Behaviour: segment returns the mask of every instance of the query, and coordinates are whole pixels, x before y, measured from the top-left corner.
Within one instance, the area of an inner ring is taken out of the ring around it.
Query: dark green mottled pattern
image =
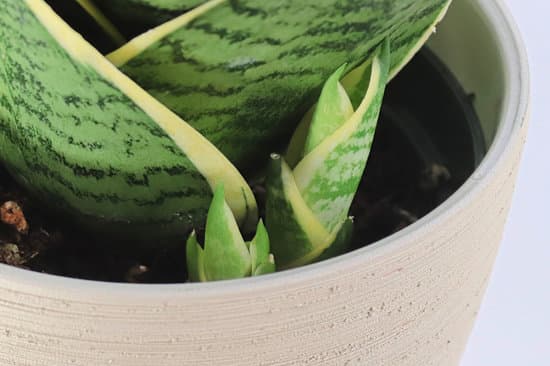
[[[278,157],[271,160],[268,176],[266,180],[270,182],[267,186],[266,213],[266,227],[269,234],[269,239],[271,244],[271,250],[275,257],[278,264],[283,268],[293,262],[298,258],[304,257],[314,249],[307,234],[300,225],[295,212],[284,191],[284,184],[282,180],[282,170],[284,162],[282,158]]]
[[[108,16],[112,18],[115,23],[139,23],[145,26],[155,26],[180,15],[193,8],[206,2],[208,0],[95,0],[95,2]]]
[[[404,27],[398,32],[394,34],[391,40],[391,50],[392,66],[390,70],[390,76],[395,72],[394,68],[400,66],[411,51],[418,43],[427,31],[432,31],[430,29],[440,16],[445,7],[437,8],[437,11],[430,7],[425,9],[424,11],[409,15],[409,18],[404,22],[414,25],[410,27]],[[446,1],[447,5],[451,1]]]
[[[361,86],[361,82],[353,89],[360,90],[364,97],[369,87],[375,88],[376,94],[364,112],[360,117],[361,119],[354,130],[345,140],[341,140],[323,159],[323,164],[318,167],[307,185],[301,188],[302,195],[308,206],[316,215],[328,232],[333,232],[347,217],[352,203],[363,175],[370,152],[376,129],[378,119],[381,108],[389,71],[390,61],[389,45],[385,42],[375,58],[380,67],[378,84],[370,86],[372,77],[367,74],[372,72],[371,68],[367,68],[366,74],[360,79],[369,81],[368,85]],[[309,154],[315,155],[315,150]]]
[[[205,180],[169,137],[135,104],[94,70],[75,61],[63,50],[27,8],[24,1],[0,0],[0,26],[1,32],[0,47],[0,127],[1,159],[25,186],[51,204],[78,214],[78,218],[89,217],[103,223],[102,230],[115,230],[140,235],[147,233],[158,238],[170,235],[181,235],[193,225],[201,226],[211,198],[211,190]]]
[[[2,58],[2,48],[0,48],[0,156],[10,154],[14,166],[18,166],[26,164],[22,160],[20,154],[16,153],[18,150],[17,146],[14,146],[12,142],[8,139],[6,134],[1,132],[8,128],[10,122],[13,118],[13,99],[9,92],[5,67],[5,62]],[[0,40],[7,38],[5,34],[6,29],[0,26]]]
[[[344,62],[348,62],[351,68],[363,61],[386,36],[397,40],[395,66],[446,5],[449,0],[306,0],[302,1],[288,0],[275,1],[255,0],[230,1],[213,9],[190,24],[160,41],[122,67],[125,72],[199,130],[226,154],[240,168],[250,167],[256,161],[266,158],[282,139],[292,132],[305,111],[312,103],[325,80]]]

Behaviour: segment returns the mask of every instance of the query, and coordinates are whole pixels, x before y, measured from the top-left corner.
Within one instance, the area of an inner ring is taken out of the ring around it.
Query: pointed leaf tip
[[[255,273],[256,269],[264,262],[268,261],[269,257],[270,244],[268,234],[262,220],[260,220],[258,224],[256,234],[254,238],[250,243],[250,248],[249,246],[251,260],[252,264],[251,267],[252,273]]]
[[[250,258],[247,246],[241,234],[237,223],[233,214],[225,200],[224,193],[224,186],[221,184],[216,187],[213,199],[208,213],[205,236],[204,261],[205,272],[208,280],[219,280],[246,277],[250,272]]]
[[[204,282],[206,279],[204,273],[203,250],[197,240],[195,230],[190,235],[187,241],[186,248],[186,253],[187,265],[189,281],[194,282]]]
[[[336,130],[353,114],[354,110],[348,94],[341,84],[340,80],[346,70],[347,64],[343,64],[328,78],[324,85],[313,115],[302,156],[309,154],[312,151]]]

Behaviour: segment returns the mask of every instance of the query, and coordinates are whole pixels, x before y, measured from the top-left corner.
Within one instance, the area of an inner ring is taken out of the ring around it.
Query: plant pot
[[[414,224],[369,246],[336,258],[298,269],[252,279],[203,284],[159,285],[108,284],[45,275],[1,265],[0,274],[0,363],[18,365],[374,365],[382,364],[431,365],[453,365],[458,363],[478,310],[499,244],[512,194],[516,172],[527,127],[528,101],[528,67],[521,42],[507,12],[497,0],[456,0],[430,46],[459,79],[466,90],[475,94],[474,105],[479,116],[488,152],[471,177],[443,204]]]

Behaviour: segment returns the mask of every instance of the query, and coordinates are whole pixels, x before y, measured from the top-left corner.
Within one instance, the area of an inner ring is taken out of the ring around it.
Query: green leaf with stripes
[[[391,38],[395,57],[390,68],[395,71],[418,49],[445,11],[449,0],[385,0],[342,1],[328,0],[281,1],[247,0],[236,1],[212,0],[136,38],[107,57],[159,100],[189,122],[224,153],[240,169],[254,171],[294,132],[298,120],[314,101],[315,96],[335,69],[346,62],[352,69],[364,62],[383,39]]]
[[[351,72],[340,82],[338,77],[330,77],[326,83],[314,111],[307,114],[313,120],[304,122],[309,128],[308,134],[299,131],[300,136],[305,136],[305,142],[296,138],[292,141],[304,148],[303,156],[292,170],[279,155],[272,156],[272,169],[267,181],[266,221],[272,244],[272,249],[279,263],[283,268],[303,265],[318,259],[334,245],[339,248],[344,247],[350,236],[350,222],[348,212],[362,177],[370,151],[382,102],[385,87],[390,71],[390,44],[386,40],[378,49],[373,58]],[[360,89],[363,97],[357,108],[349,115],[350,101],[347,95],[356,95]],[[339,76],[343,73],[341,67],[332,76]],[[315,145],[308,145],[315,138]],[[299,151],[293,146],[292,151]]]
[[[226,199],[239,223],[250,228],[258,221],[255,199],[247,183],[235,167],[211,143],[184,121],[122,73],[71,29],[43,0],[26,0],[22,1],[0,0],[0,115],[0,158],[20,183],[55,209],[67,212],[97,231],[158,243],[165,239],[177,238],[189,232],[190,228],[203,226],[214,187],[221,183],[226,185]]]

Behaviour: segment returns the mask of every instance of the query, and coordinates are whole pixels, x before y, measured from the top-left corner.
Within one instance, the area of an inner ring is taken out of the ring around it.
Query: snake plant
[[[206,223],[204,250],[198,242],[194,231],[187,240],[187,264],[190,281],[207,281],[255,276],[275,272],[274,256],[269,253],[270,245],[268,234],[262,221],[259,222],[255,237],[249,242],[245,242],[233,215],[224,198],[224,191],[223,186],[219,186],[215,192],[209,211]]]
[[[447,9],[451,0],[300,0],[114,0],[0,0],[0,160],[24,187],[55,210],[69,215],[83,227],[120,238],[156,243],[183,238],[193,229],[207,229],[204,253],[197,250],[194,257],[215,258],[207,243],[215,243],[213,229],[208,231],[208,220],[217,212],[227,213],[215,188],[223,185],[223,201],[245,236],[256,230],[262,236],[257,203],[247,178],[260,176],[269,165],[268,198],[265,217],[274,255],[281,268],[307,263],[328,255],[344,244],[350,235],[349,206],[367,158],[385,83],[393,77],[425,42]],[[79,33],[71,16],[62,17],[53,8],[78,5],[83,14],[96,22],[101,34]],[[194,279],[220,278],[219,272],[208,267],[209,260],[193,274]],[[95,37],[108,37],[115,48],[105,55],[93,46]],[[252,245],[232,244],[253,261]],[[224,225],[213,226],[236,234],[236,228],[226,220]],[[256,266],[240,266],[241,274],[255,274]],[[294,132],[287,155],[280,156]]]
[[[291,142],[288,155],[292,170],[285,159],[276,154],[272,155],[271,171],[267,180],[266,220],[278,261],[285,267],[295,267],[314,261],[334,245],[342,247],[349,238],[349,229],[352,219],[348,217],[348,212],[362,177],[373,140],[384,91],[389,74],[390,58],[389,43],[385,42],[371,59],[339,81],[346,67],[341,67],[327,80],[317,104],[305,117]]]

